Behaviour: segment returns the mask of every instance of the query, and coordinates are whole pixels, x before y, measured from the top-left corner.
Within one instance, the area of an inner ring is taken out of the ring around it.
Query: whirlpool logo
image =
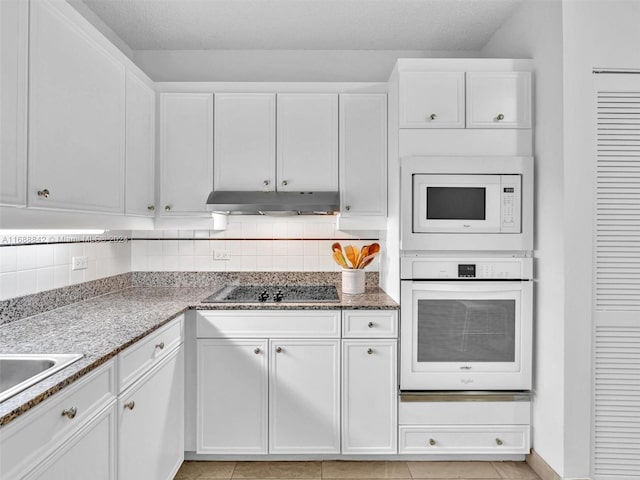
[[[461,382],[466,385],[470,384],[474,382],[474,380],[470,378],[466,379],[461,379]]]

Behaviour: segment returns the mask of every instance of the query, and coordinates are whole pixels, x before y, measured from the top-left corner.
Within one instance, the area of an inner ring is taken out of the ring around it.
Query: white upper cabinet
[[[277,162],[277,189],[281,191],[338,191],[338,94],[277,94],[277,143],[278,147]]]
[[[37,1],[30,3],[29,137],[28,204],[32,207],[124,214],[125,134],[125,66],[103,46],[105,40],[66,3]]]
[[[155,208],[154,203],[155,125],[155,92],[149,84],[131,72],[127,70],[126,81],[126,178],[125,201],[125,213],[129,215],[136,215],[153,216]]]
[[[368,216],[385,216],[387,199],[387,99],[386,94],[340,94],[340,177],[341,215],[346,217],[363,215]]]
[[[162,215],[206,214],[206,200],[213,187],[213,93],[162,93],[160,97],[160,176],[161,202],[160,206]]]
[[[399,103],[400,121],[400,128],[465,128],[465,107],[464,98],[465,79],[464,72],[403,72],[400,76],[400,99]]]
[[[28,37],[28,3],[20,0],[2,0],[0,4],[0,131],[0,205],[26,206],[27,139],[27,59]]]
[[[271,191],[275,190],[276,130],[276,94],[257,94],[229,93],[215,95],[214,146],[214,190],[230,190]]]
[[[466,96],[467,108],[467,128],[531,128],[531,72],[469,72],[467,76],[467,92]]]

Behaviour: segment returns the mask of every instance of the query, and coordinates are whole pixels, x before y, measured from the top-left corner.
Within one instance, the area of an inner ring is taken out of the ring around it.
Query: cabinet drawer
[[[307,338],[311,337],[330,338],[340,338],[340,318],[341,312],[337,310],[294,310],[286,311],[280,310],[266,311],[218,311],[214,312],[206,311],[197,311],[197,338],[262,338],[266,337],[289,338]]]
[[[343,324],[343,337],[348,338],[397,338],[397,319],[398,315],[396,310],[353,310],[343,312],[344,319]]]
[[[399,424],[404,425],[507,425],[529,424],[531,419],[530,401],[439,401],[405,401],[403,396],[399,404]]]
[[[476,426],[442,426],[401,426],[399,430],[400,436],[400,449],[399,453],[404,454],[487,454],[524,454],[529,453],[530,445],[530,430],[528,425]]]
[[[161,360],[177,346],[182,343],[183,337],[183,317],[182,315],[165,326],[136,343],[119,354],[118,359],[119,364],[118,381],[119,393],[133,383],[146,371]]]
[[[41,404],[0,431],[0,478],[16,478],[27,469],[31,469],[37,460],[42,459],[54,450],[110,402],[115,400],[115,359],[107,363]],[[71,411],[75,408],[75,415],[72,419],[64,415],[63,411]]]

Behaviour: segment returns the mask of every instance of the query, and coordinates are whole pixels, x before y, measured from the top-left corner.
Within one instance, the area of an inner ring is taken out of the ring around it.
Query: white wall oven
[[[482,390],[527,390],[531,388],[532,338],[532,258],[428,258],[415,256],[402,258],[401,305],[401,365],[400,386],[403,391]]]
[[[402,249],[406,251],[441,250],[484,250],[519,251],[532,249],[532,195],[533,160],[529,157],[412,157],[401,160],[402,206]]]

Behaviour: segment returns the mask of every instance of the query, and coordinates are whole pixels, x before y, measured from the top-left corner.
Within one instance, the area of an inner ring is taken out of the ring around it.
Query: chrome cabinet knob
[[[261,349],[259,348],[255,348],[254,351],[255,354],[259,354],[261,353]]]
[[[287,186],[289,182],[287,181],[289,180],[283,180],[282,183],[283,186]]]
[[[503,445],[503,441],[499,438],[496,438],[495,440],[497,445],[499,446]]]
[[[148,205],[147,208],[149,211],[153,211],[155,210],[155,206],[153,205]]]
[[[438,116],[434,113],[432,113],[431,115],[430,113],[429,119],[432,121],[436,119],[437,117]]]
[[[157,349],[161,349],[160,350],[164,349],[165,345],[165,344],[162,340],[160,343],[155,345],[156,350]]]
[[[372,321],[368,322],[368,328],[373,328],[375,324],[373,323],[375,322],[370,322]]]
[[[437,443],[435,439],[431,438],[429,440],[429,445],[433,446]]]
[[[66,416],[67,418],[72,419],[76,416],[77,412],[77,408],[75,407],[71,407],[71,408],[63,410],[61,414],[62,416]]]
[[[165,207],[165,211],[168,212],[171,210],[171,206],[170,205],[166,205]]]
[[[499,121],[505,120],[503,119],[505,118],[504,114],[501,113],[497,115],[496,119]]]
[[[280,353],[284,350],[280,347],[277,347],[276,350],[277,353]]]
[[[372,348],[368,348],[367,350],[367,354],[371,355],[371,354],[375,353],[374,352]]]
[[[37,193],[38,197],[49,198],[50,193],[48,189],[42,189],[44,190],[39,190]]]
[[[126,409],[133,410],[135,407],[135,401],[131,401],[126,403],[125,402],[124,407]]]
[[[268,180],[264,180],[263,183],[264,186],[268,186],[270,183],[270,181]]]
[[[348,211],[352,210],[351,209],[351,207],[352,206],[349,205],[345,206],[345,210]]]

